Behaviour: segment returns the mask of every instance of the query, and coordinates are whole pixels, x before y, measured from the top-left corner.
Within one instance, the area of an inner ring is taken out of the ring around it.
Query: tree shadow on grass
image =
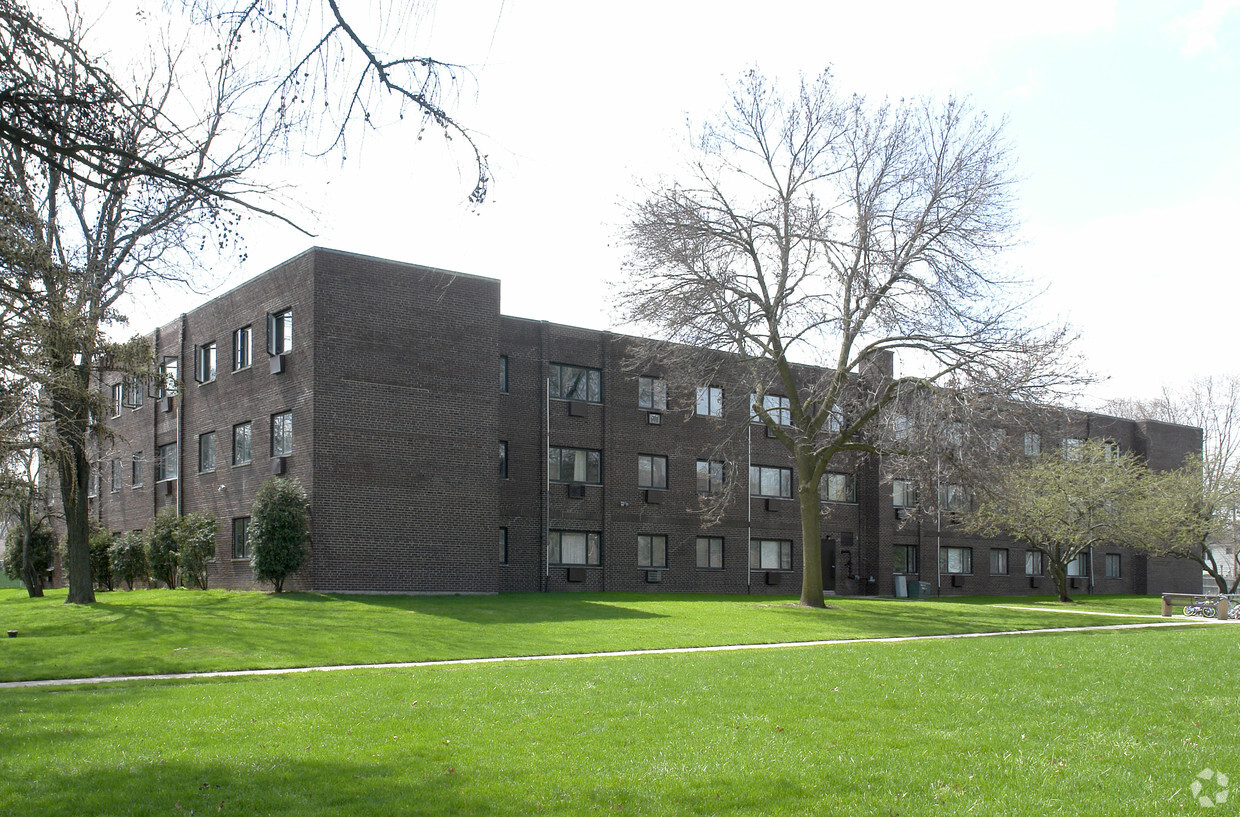
[[[532,594],[493,596],[416,596],[394,595],[314,594],[320,597],[313,601],[331,600],[337,603],[350,603],[451,619],[470,624],[525,624],[567,621],[637,620],[666,618],[664,614],[623,606],[619,601],[596,595],[585,597],[569,594]]]

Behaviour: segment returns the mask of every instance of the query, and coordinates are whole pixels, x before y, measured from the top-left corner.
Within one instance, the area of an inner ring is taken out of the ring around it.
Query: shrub
[[[92,525],[89,541],[90,559],[92,579],[97,589],[110,591],[114,589],[114,582],[110,559],[110,548],[114,542],[114,538],[111,532],[98,526]]]
[[[37,591],[41,595],[44,579],[48,571],[52,569],[57,543],[56,535],[49,525],[40,525],[31,532],[29,544],[29,552],[34,575],[35,587],[27,587],[31,591]],[[19,525],[9,529],[4,545],[4,569],[8,578],[25,582],[25,577],[21,576],[22,562],[22,532]]]
[[[147,580],[149,576],[149,570],[143,536],[138,531],[130,531],[116,538],[109,551],[110,562],[115,579],[124,582],[129,590],[133,590],[135,583]]]
[[[169,589],[176,588],[178,581],[178,572],[179,518],[173,510],[166,510],[156,515],[152,521],[146,537],[146,557],[151,578],[164,583]]]
[[[218,526],[215,517],[205,513],[190,513],[181,518],[178,533],[177,559],[182,579],[185,583],[203,590],[208,589],[207,565],[215,555],[216,537]]]
[[[272,582],[276,593],[282,592],[283,581],[303,564],[308,554],[309,524],[308,499],[305,491],[298,480],[274,477],[261,485],[252,509],[249,532],[252,551],[251,563],[257,580]]]

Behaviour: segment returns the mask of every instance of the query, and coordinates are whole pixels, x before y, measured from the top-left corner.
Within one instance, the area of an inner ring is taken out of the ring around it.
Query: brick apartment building
[[[323,249],[311,249],[156,330],[153,339],[157,362],[181,383],[175,395],[116,378],[100,384],[112,406],[114,439],[101,444],[93,514],[111,531],[141,530],[163,508],[212,513],[221,525],[210,581],[214,587],[252,588],[246,526],[257,488],[274,473],[298,478],[312,499],[312,559],[286,587],[325,591],[383,592],[612,591],[797,592],[803,548],[790,457],[759,425],[744,433],[751,389],[740,377],[680,388],[662,372],[630,372],[623,365],[631,337],[500,315],[499,281]],[[903,511],[912,486],[881,481],[875,457],[855,457],[824,479],[824,584],[834,592],[891,594],[900,578],[929,582],[941,594],[1051,593],[1052,585],[1023,547],[1011,542],[963,539],[946,523]],[[1076,566],[1078,592],[1198,591],[1201,572],[1185,560],[1154,559],[1113,547],[1099,550]],[[1082,414],[1072,435],[1108,439],[1147,458],[1152,467],[1175,467],[1187,451],[1200,451],[1200,429]],[[698,495],[735,478],[722,461],[749,465],[751,490],[731,500],[717,525],[703,526]]]

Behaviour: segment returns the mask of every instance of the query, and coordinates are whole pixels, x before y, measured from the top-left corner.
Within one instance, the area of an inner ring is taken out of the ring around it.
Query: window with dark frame
[[[966,547],[943,547],[940,551],[940,572],[950,575],[968,575],[973,573],[972,548]]]
[[[1009,575],[1009,551],[1005,548],[992,548],[990,551],[990,571],[991,575]]]
[[[549,367],[549,390],[550,398],[598,403],[602,403],[601,370],[567,364],[551,363]]]
[[[897,479],[892,481],[893,506],[897,508],[907,509],[916,507],[918,503],[918,493],[916,483],[910,480]]]
[[[500,393],[508,393],[509,389],[508,382],[508,366],[509,360],[507,355],[501,355],[499,361],[500,365],[499,370],[499,389]]]
[[[174,356],[164,356],[160,362],[158,374],[152,381],[151,388],[151,395],[155,398],[161,398],[169,396],[174,396],[178,393],[179,359]]]
[[[249,368],[252,364],[252,326],[246,326],[233,331],[233,349],[232,370],[237,371]]]
[[[723,388],[715,386],[698,386],[696,395],[695,414],[702,416],[723,417]]]
[[[750,465],[750,495],[756,497],[792,499],[792,472],[790,468],[756,465]]]
[[[591,532],[560,530],[551,530],[548,537],[549,563],[554,565],[599,566],[601,562],[601,535],[596,532]]]
[[[1076,578],[1088,577],[1090,574],[1090,568],[1089,553],[1084,551],[1077,554],[1067,565],[1067,577]]]
[[[508,528],[504,527],[499,527],[499,547],[500,565],[506,565],[509,563],[508,542]]]
[[[548,452],[549,481],[561,483],[601,484],[601,452],[596,450],[580,449],[561,447],[549,447]]]
[[[145,392],[143,379],[135,375],[126,375],[122,381],[122,402],[124,406],[134,409],[141,408],[143,404],[144,390]]]
[[[499,441],[499,445],[498,476],[503,479],[508,479],[508,441]]]
[[[177,443],[170,443],[158,447],[158,454],[156,464],[156,483],[175,479],[179,476],[179,460]]]
[[[654,535],[640,534],[637,536],[638,550],[637,562],[639,568],[667,568],[667,535]]]
[[[215,449],[215,432],[211,431],[199,435],[199,472],[209,472],[214,471],[216,466]]]
[[[667,457],[659,455],[638,454],[638,488],[667,490]]]
[[[1084,445],[1084,440],[1079,438],[1064,438],[1061,444],[1063,461],[1081,461]]]
[[[121,416],[123,409],[123,385],[119,383],[111,385],[111,400],[112,412],[111,416],[115,418]]]
[[[273,356],[288,353],[292,349],[293,316],[293,309],[287,309],[280,312],[267,314],[267,343],[268,353]]]
[[[215,341],[195,347],[195,380],[199,383],[207,383],[215,380],[217,373],[217,349]]]
[[[761,401],[762,407],[770,418],[778,425],[783,426],[791,425],[790,399],[784,395],[764,394]],[[758,397],[756,392],[751,394],[750,408],[752,413],[751,422],[761,424],[765,422],[754,407],[758,404]]]
[[[720,570],[724,567],[723,563],[724,541],[723,537],[696,537],[696,565],[699,570]]]
[[[136,452],[133,457],[131,471],[131,487],[136,488],[144,486],[145,464],[143,452]]]
[[[776,571],[792,571],[792,540],[764,539],[752,539],[750,545],[750,567],[755,570]]]
[[[233,445],[232,464],[236,466],[248,464],[252,461],[252,427],[250,422],[244,422],[233,426]]]
[[[232,559],[247,559],[251,557],[248,530],[250,517],[233,518],[232,529]]]
[[[856,503],[856,490],[855,475],[846,473],[829,472],[824,474],[820,486],[820,498],[826,501],[845,503]]]
[[[703,494],[715,494],[721,492],[724,486],[724,465],[723,461],[697,460],[696,469],[697,492]]]
[[[638,405],[641,409],[664,411],[667,407],[667,386],[666,381],[660,378],[641,375],[638,379]]]
[[[1117,579],[1121,578],[1121,554],[1117,553],[1107,553],[1105,556],[1105,577],[1109,579]]]
[[[1041,576],[1044,572],[1044,555],[1041,551],[1027,550],[1025,560],[1025,571],[1027,576]]]
[[[293,450],[293,436],[292,411],[288,411],[271,415],[271,457],[281,457],[291,455]]]
[[[1041,452],[1041,439],[1039,434],[1034,432],[1026,432],[1024,435],[1024,454],[1031,457],[1038,456]]]
[[[123,475],[123,467],[120,459],[114,459],[110,461],[110,484],[111,492],[116,493],[122,491]]]
[[[893,545],[893,572],[900,574],[919,574],[918,551],[918,545]]]

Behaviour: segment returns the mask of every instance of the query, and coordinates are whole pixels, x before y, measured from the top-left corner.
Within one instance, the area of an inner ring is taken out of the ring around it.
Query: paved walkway
[[[0,689],[39,688],[102,684],[138,680],[186,680],[256,676],[369,669],[396,669],[556,660],[755,650],[783,648],[834,646],[869,643],[897,643],[951,639],[1158,628],[1227,623],[1204,619],[1181,618],[1176,620],[1143,623],[1047,628],[1025,630],[824,640],[733,645],[610,651],[601,652],[455,659],[426,661],[218,671],[55,679],[8,682],[0,682]],[[1082,615],[1082,611],[1058,611]],[[1043,611],[1047,608],[1024,608]]]

